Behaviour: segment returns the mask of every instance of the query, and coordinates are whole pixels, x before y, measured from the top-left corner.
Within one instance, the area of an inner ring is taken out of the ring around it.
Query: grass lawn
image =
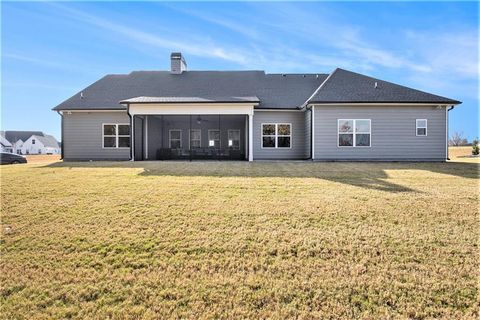
[[[464,162],[434,163],[408,163],[202,162],[70,163],[39,161],[25,165],[1,166],[1,212],[0,311],[3,318],[29,319],[36,318],[326,318],[415,318],[474,319],[479,317],[479,201],[478,158]]]

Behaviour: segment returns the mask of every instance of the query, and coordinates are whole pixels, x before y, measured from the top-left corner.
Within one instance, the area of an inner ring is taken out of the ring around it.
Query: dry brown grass
[[[449,158],[454,161],[459,162],[473,162],[480,163],[480,157],[472,157],[472,147],[470,146],[461,146],[459,147],[449,147]]]
[[[26,155],[27,161],[29,163],[46,163],[58,161],[60,160],[60,155]]]
[[[0,276],[1,283],[0,300],[2,318],[305,318],[413,318],[476,319],[479,311],[478,290],[479,269],[478,242],[478,163],[293,163],[145,162],[141,163],[63,163],[5,166],[1,167],[2,225]]]

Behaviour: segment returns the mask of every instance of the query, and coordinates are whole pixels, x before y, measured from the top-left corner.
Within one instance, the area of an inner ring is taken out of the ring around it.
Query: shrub
[[[479,155],[480,151],[479,145],[479,141],[478,138],[477,138],[472,141],[472,155]]]

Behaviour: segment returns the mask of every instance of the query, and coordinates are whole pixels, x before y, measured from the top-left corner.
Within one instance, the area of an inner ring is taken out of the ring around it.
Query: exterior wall
[[[13,143],[13,153],[18,154],[22,154],[22,150],[23,142],[20,138],[19,140],[16,141],[18,142]]]
[[[306,126],[305,122],[306,118],[305,113],[301,111],[263,111],[255,110],[253,118],[253,156],[254,160],[267,159],[305,159],[309,157],[305,154],[308,147],[306,139]],[[264,123],[291,123],[291,148],[266,149],[262,148],[262,131],[261,124]]]
[[[438,160],[442,161],[446,159],[446,110],[444,106],[440,109],[434,106],[324,106],[316,105],[314,113],[315,136],[314,143],[315,160]],[[371,147],[338,147],[337,119],[371,119]],[[427,136],[416,136],[416,119],[428,119]]]
[[[22,154],[26,155],[27,154],[45,154],[45,148],[43,144],[40,140],[34,136],[32,136],[26,140],[23,144],[21,148],[21,150]],[[33,140],[35,140],[35,144],[33,144]]]
[[[63,137],[62,137],[64,152],[64,160],[130,160],[130,148],[102,148],[102,123],[130,123],[130,119],[126,112],[73,112],[69,115],[67,112],[63,114],[64,124]]]

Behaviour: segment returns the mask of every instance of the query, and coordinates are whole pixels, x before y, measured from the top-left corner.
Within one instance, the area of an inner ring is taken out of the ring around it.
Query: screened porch
[[[135,161],[142,160],[248,160],[248,115],[198,115],[134,115],[133,120],[134,135],[133,152]]]

